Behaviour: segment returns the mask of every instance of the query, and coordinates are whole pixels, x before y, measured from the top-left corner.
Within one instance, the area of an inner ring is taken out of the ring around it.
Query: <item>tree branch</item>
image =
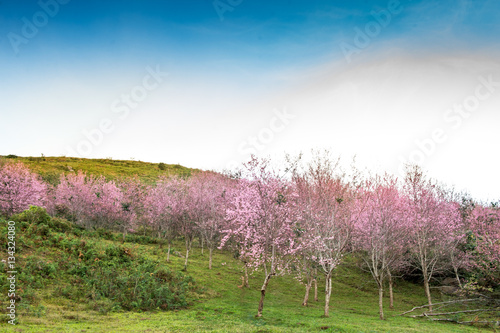
[[[477,298],[475,299],[471,299],[459,300],[443,302],[431,304],[430,305],[428,304],[420,306],[415,307],[410,310],[400,314],[397,316],[401,316],[412,312],[418,309],[426,308],[426,307],[444,304],[450,304],[457,303],[470,302],[484,300],[481,298]]]
[[[409,316],[413,318],[421,317],[436,316],[449,315],[463,313],[483,312],[499,311],[497,310],[499,309],[476,309],[474,310],[466,310],[450,312],[436,313],[424,313],[419,315]]]

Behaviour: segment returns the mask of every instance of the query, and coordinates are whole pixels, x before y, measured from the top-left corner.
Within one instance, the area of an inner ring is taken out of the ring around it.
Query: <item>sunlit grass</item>
[[[61,173],[76,172],[79,170],[95,175],[102,175],[108,179],[118,179],[124,177],[131,177],[138,176],[142,181],[151,182],[157,179],[161,175],[173,176],[178,175],[186,176],[190,175],[192,171],[197,171],[177,164],[165,164],[160,168],[159,163],[151,163],[139,161],[104,159],[90,159],[70,157],[11,157],[12,158],[0,157],[1,160],[11,163],[22,162],[33,171],[40,174],[47,181],[51,183],[56,182]]]

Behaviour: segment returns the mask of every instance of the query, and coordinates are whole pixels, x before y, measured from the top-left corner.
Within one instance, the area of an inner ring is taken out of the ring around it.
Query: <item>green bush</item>
[[[39,224],[37,229],[36,234],[42,236],[48,236],[50,232],[50,229],[48,225],[44,224]]]
[[[103,238],[107,240],[113,240],[113,236],[112,232],[109,229],[99,228],[95,230],[95,233],[98,237]]]
[[[25,259],[25,265],[23,268],[22,273],[25,275],[29,275],[35,277],[39,277],[48,279],[49,278],[54,278],[56,273],[58,269],[57,264],[53,263],[46,262],[42,260],[35,256],[30,256]]]
[[[77,263],[79,264],[74,264],[67,272],[68,274],[83,278],[87,277],[88,273],[89,267],[83,264],[81,264]]]
[[[41,173],[41,177],[43,181],[55,187],[55,186],[59,185],[60,181],[60,176],[58,173],[54,172],[44,172],[46,173]],[[67,170],[66,167],[65,170]]]
[[[105,251],[107,258],[112,260],[114,259],[120,263],[129,262],[131,261],[132,253],[131,255],[130,249],[125,248],[121,246],[112,245],[108,247],[107,247]]]
[[[18,233],[19,250],[25,244],[29,244],[30,255],[22,258],[17,266],[19,285],[28,286],[19,293],[26,311],[37,316],[44,316],[45,308],[35,306],[38,301],[36,290],[45,289],[49,284],[58,283],[58,289],[52,293],[57,297],[62,297],[87,304],[89,308],[103,314],[113,311],[129,310],[144,311],[159,309],[168,310],[187,307],[187,293],[198,290],[191,277],[161,266],[159,262],[131,252],[131,248],[121,245],[107,243],[104,239],[113,239],[117,236],[104,228],[92,231],[82,230],[69,221],[59,217],[50,217],[44,208],[32,206],[28,210],[16,215],[12,218],[23,231]],[[159,242],[156,238],[147,235],[128,234],[126,241],[147,244]],[[4,292],[8,281],[0,275],[0,286]],[[56,260],[47,259],[48,253],[56,255]],[[7,228],[7,222],[2,220],[2,229]]]
[[[93,301],[105,298],[113,300],[116,304],[112,305],[127,310],[150,310],[158,308],[166,310],[177,309],[187,306],[186,294],[190,290],[195,289],[194,281],[191,277],[178,273],[173,273],[167,268],[157,269],[158,262],[143,258],[140,258],[132,263],[126,263],[119,265],[116,258],[105,261],[97,261],[93,267],[87,272],[88,274],[86,281],[87,298]]]
[[[21,228],[27,227],[31,227],[30,232],[43,236],[47,236],[50,232],[54,231],[63,233],[72,231],[78,227],[73,223],[63,218],[57,217],[51,217],[47,212],[45,208],[34,206],[30,206],[29,209],[22,212],[11,217],[12,220],[21,223],[17,226]]]
[[[44,224],[48,225],[51,219],[50,215],[46,212],[45,208],[34,206],[30,206],[30,208],[18,214],[12,216],[11,219],[18,222],[26,222],[36,224]]]
[[[53,229],[60,232],[64,232],[62,233],[73,231],[74,228],[78,227],[73,223],[65,219],[57,217],[53,217],[49,226]]]
[[[140,235],[137,233],[133,233],[135,234],[127,234],[125,238],[126,243],[127,242],[141,244],[145,244],[143,245],[150,244],[157,244],[159,243],[159,239],[151,236],[145,235]]]

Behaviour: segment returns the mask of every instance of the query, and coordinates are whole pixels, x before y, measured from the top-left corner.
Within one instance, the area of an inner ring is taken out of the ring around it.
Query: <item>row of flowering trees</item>
[[[283,170],[273,168],[270,160],[254,158],[246,164],[240,177],[228,177],[214,172],[200,172],[188,178],[161,178],[154,184],[146,184],[136,179],[113,181],[79,172],[62,175],[57,187],[51,187],[21,164],[4,164],[0,170],[0,213],[7,216],[20,212],[32,205],[45,206],[51,214],[63,216],[86,228],[106,228],[126,233],[145,226],[168,244],[168,254],[173,240],[180,236],[185,242],[185,269],[193,242],[197,237],[208,249],[210,270],[212,266],[212,253],[215,248],[230,248],[242,262],[245,272],[244,285],[248,286],[248,270],[263,269],[264,275],[257,315],[262,316],[266,292],[274,275],[294,274],[306,281],[306,292],[303,304],[307,304],[310,286],[318,271],[325,276],[325,297],[324,316],[329,315],[333,273],[347,253],[354,252],[359,255],[378,286],[380,319],[384,318],[383,305],[384,286],[389,285],[390,307],[393,303],[392,277],[412,268],[421,274],[425,293],[432,312],[432,302],[429,284],[435,275],[445,271],[454,272],[460,284],[460,274],[478,269],[489,283],[499,283],[500,245],[500,209],[492,205],[482,205],[456,197],[431,180],[416,166],[409,167],[402,182],[390,175],[347,175],[328,154],[317,154],[311,162],[301,166],[297,160]]]

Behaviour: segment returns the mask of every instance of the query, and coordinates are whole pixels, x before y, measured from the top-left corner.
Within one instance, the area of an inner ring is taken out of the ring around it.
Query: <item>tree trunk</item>
[[[318,277],[317,268],[315,268],[314,271],[314,289],[315,287],[314,301],[318,302]]]
[[[123,235],[122,244],[125,243],[127,232],[126,228],[125,230],[124,228]]]
[[[388,272],[389,286],[389,290],[390,306],[389,304],[390,308],[391,309],[395,308],[394,307],[393,286],[393,283],[392,276],[389,270]]]
[[[459,277],[457,268],[455,266],[454,268],[455,276],[460,289],[462,289],[462,285]]]
[[[209,269],[212,269],[212,256],[213,250],[210,246],[209,251]]]
[[[189,242],[186,239],[186,253],[184,266],[184,270],[187,270],[188,256],[189,256],[190,246]]]
[[[382,282],[381,280],[379,287],[379,318],[382,320],[384,320],[383,305],[383,289]]]
[[[204,252],[204,239],[205,238],[201,237],[201,253],[203,256]]]
[[[312,276],[308,276],[308,278],[306,286],[306,290],[304,300],[302,304],[303,306],[307,306],[308,301],[309,297],[309,293],[312,285],[313,280]]]
[[[429,284],[427,273],[425,269],[424,270],[423,274],[424,282],[424,287],[428,302],[429,307],[429,312],[431,312],[433,311],[432,306],[432,301]]]
[[[261,296],[258,308],[258,312],[256,316],[257,317],[262,317],[262,313],[264,304],[264,300],[267,287],[267,286],[272,275],[270,273],[268,276],[267,274],[263,285],[261,289]]]
[[[186,251],[185,261],[184,265],[184,269],[185,271],[187,270],[187,266],[189,253],[189,248],[187,248]]]
[[[324,315],[325,317],[329,317],[329,306],[331,294],[331,284],[332,286],[331,279],[331,272],[326,276],[325,289],[325,300]]]
[[[314,278],[314,301],[318,302],[318,287],[317,278]]]
[[[167,262],[170,262],[170,255],[171,245],[169,242],[168,246],[167,257]]]
[[[244,286],[247,288],[249,288],[249,284],[248,269],[247,263],[245,263],[244,271],[245,277],[244,282]]]

